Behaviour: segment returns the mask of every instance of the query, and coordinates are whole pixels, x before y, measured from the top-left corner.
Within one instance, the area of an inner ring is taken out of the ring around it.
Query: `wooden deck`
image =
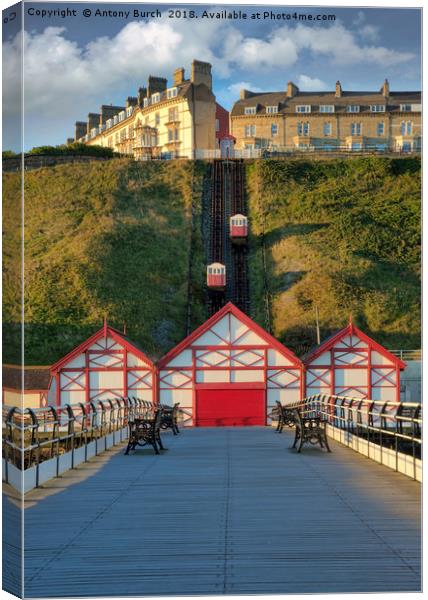
[[[151,450],[142,449],[133,455],[123,456],[123,448],[111,451],[27,496],[25,517],[25,597],[178,595],[416,591],[420,589],[420,485],[333,442],[331,455],[317,448],[307,448],[299,455],[289,448],[292,438],[289,432],[280,435],[268,428],[188,429],[177,437],[167,434],[163,436],[169,450],[161,456],[154,456]],[[17,510],[12,502],[8,502],[8,510]]]

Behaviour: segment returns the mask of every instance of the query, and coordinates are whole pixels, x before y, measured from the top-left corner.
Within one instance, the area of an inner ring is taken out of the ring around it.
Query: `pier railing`
[[[306,398],[298,404],[290,404],[290,408],[298,408],[306,415],[320,416],[327,421],[327,432],[329,436],[372,459],[398,471],[402,472],[415,479],[420,480],[422,475],[421,452],[422,440],[422,403],[382,401],[322,394],[318,394]]]
[[[17,407],[3,406],[3,480],[10,483],[17,489],[27,491],[93,457],[128,438],[128,423],[136,417],[143,417],[154,408],[152,403],[135,397],[125,397],[91,402],[86,405],[81,403],[59,407],[33,408],[21,409]]]

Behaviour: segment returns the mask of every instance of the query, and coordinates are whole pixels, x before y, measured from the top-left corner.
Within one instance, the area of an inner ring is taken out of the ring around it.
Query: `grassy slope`
[[[249,212],[251,217],[252,239],[250,265],[253,311],[257,320],[264,325],[262,262],[260,234],[265,220],[267,275],[271,301],[274,334],[291,347],[299,351],[315,343],[314,312],[318,304],[323,338],[344,325],[352,312],[355,323],[388,347],[413,348],[420,346],[420,159],[359,158],[333,161],[257,161],[248,167]]]
[[[105,314],[112,324],[120,328],[126,322],[128,335],[140,343],[149,355],[156,357],[180,340],[184,334],[187,297],[187,282],[190,240],[192,195],[195,202],[198,219],[204,168],[200,164],[188,162],[136,163],[123,159],[100,163],[65,165],[26,173],[25,179],[26,220],[25,243],[26,257],[25,314],[26,328],[25,347],[27,364],[48,364],[62,356],[100,326]],[[5,282],[5,313],[7,346],[5,361],[16,362],[18,355],[16,327],[17,316],[13,291]],[[205,315],[203,305],[203,271],[197,263],[203,263],[201,244],[197,243],[194,252],[196,282],[194,286],[195,314],[198,321]],[[8,202],[14,203],[12,191],[16,185],[16,174],[4,174],[6,210]]]

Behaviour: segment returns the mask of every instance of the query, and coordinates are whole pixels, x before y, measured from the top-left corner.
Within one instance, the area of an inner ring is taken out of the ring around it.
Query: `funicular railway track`
[[[240,214],[246,216],[247,212],[244,188],[244,169],[242,160],[215,160],[212,165],[211,178],[210,219],[209,264],[218,263],[226,266],[226,284],[224,290],[208,289],[208,307],[210,315],[217,311],[229,300],[246,313],[249,309],[248,254],[247,241],[239,245],[231,242],[230,237],[229,220],[232,215]]]
[[[232,244],[232,277],[233,301],[236,306],[245,312],[249,312],[249,290],[248,267],[248,245],[247,243],[240,245]],[[238,160],[233,163],[234,169],[234,173],[232,178],[231,211],[232,215],[240,214],[247,215],[247,209],[244,186],[244,169],[242,160]]]

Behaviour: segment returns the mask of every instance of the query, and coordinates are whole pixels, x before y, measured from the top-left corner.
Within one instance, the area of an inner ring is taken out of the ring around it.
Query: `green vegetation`
[[[247,172],[251,226],[250,279],[254,317],[265,326],[265,290],[263,272],[263,227],[265,235],[266,276],[272,316],[273,334],[299,353],[316,343],[315,324],[315,306],[319,308],[322,338],[345,325],[351,312],[354,322],[375,339],[390,348],[419,348],[420,341],[420,158],[393,159],[376,157],[327,161],[277,160],[257,161],[250,165]]]
[[[127,334],[155,359],[185,336],[188,293],[192,296],[191,329],[207,318],[205,295],[205,260],[201,235],[201,197],[205,164],[191,161],[162,161],[139,163],[121,157],[113,161],[55,166],[25,173],[25,359],[28,364],[52,364],[101,326],[105,315],[110,323],[120,329],[126,321]],[[416,158],[389,159],[376,157],[319,161],[293,160],[264,160],[246,164],[251,232],[250,247],[250,281],[253,318],[266,327],[265,302],[267,285],[274,335],[299,354],[315,343],[315,307],[319,308],[322,339],[346,323],[351,312],[357,325],[389,348],[418,348],[420,344],[420,160]],[[4,362],[20,362],[20,173],[3,173],[4,225]],[[189,290],[188,273],[192,256],[192,278]],[[263,246],[265,250],[266,272],[263,268]]]
[[[12,158],[17,158],[21,156],[21,155],[13,151],[9,150],[6,150],[2,151],[2,157],[3,159]]]
[[[204,262],[200,231],[200,205],[204,164],[187,161],[137,163],[126,159],[99,163],[64,165],[25,173],[25,356],[27,364],[49,364],[61,357],[101,326],[105,314],[111,324],[121,329],[126,321],[127,335],[140,344],[151,357],[158,357],[181,339],[185,333],[187,306],[189,258],[191,237],[192,205],[198,221],[192,247],[193,269],[193,327],[206,318],[204,298]],[[13,280],[6,277],[4,287],[5,362],[17,362],[19,358],[19,292]],[[12,211],[19,197],[20,175],[13,173],[3,175],[5,212]],[[7,274],[16,259],[16,232],[11,225],[5,241],[5,269]]]
[[[28,152],[29,155],[81,155],[107,157],[120,156],[111,148],[95,145],[88,145],[76,142],[76,143],[53,146],[45,146],[35,147]]]

